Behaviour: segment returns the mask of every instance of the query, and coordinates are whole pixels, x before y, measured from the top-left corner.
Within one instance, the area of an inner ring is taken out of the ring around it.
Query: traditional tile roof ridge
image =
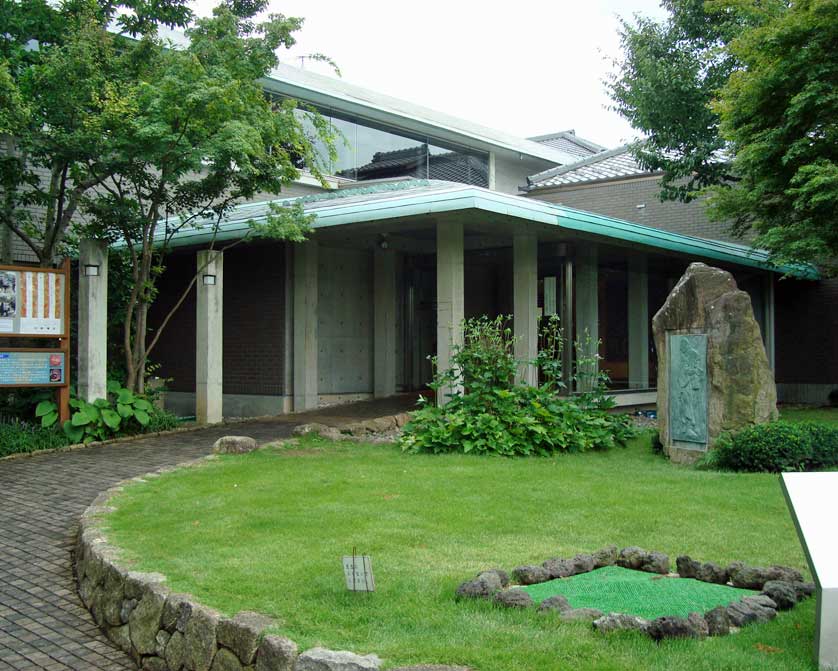
[[[573,156],[581,157],[585,157],[605,151],[608,148],[578,136],[573,128],[568,130],[536,136],[527,138],[527,139],[565,152]]]
[[[642,168],[630,152],[631,145],[626,144],[588,157],[573,163],[543,171],[527,178],[528,185],[523,190],[528,191],[570,184],[574,184],[641,175],[650,175],[655,173]]]

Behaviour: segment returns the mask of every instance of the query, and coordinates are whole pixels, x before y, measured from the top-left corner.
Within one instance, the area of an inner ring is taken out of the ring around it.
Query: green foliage
[[[147,398],[136,394],[112,380],[108,382],[108,398],[98,399],[91,403],[76,397],[71,398],[70,405],[72,411],[71,418],[62,425],[64,435],[72,443],[85,443],[110,439],[140,433],[165,430],[173,428],[177,425],[177,420],[171,414],[158,410]],[[43,400],[36,407],[36,416],[40,419],[42,428],[54,427],[58,419],[58,410],[54,400]]]
[[[16,419],[8,421],[0,421],[0,457],[18,453],[28,453],[41,450],[58,448],[67,445],[68,440],[62,431],[55,426],[43,427]]]
[[[815,422],[794,423],[785,421],[777,421],[754,426],[732,434],[724,434],[719,438],[716,449],[709,454],[705,466],[725,470],[753,472],[774,472],[824,469],[838,466],[838,426],[827,423]]]
[[[761,24],[743,32],[730,43],[729,51],[742,65],[722,88],[714,108],[721,118],[721,131],[734,153],[732,168],[738,180],[713,188],[712,215],[733,221],[737,230],[753,229],[758,235],[755,243],[769,250],[778,262],[808,261],[820,265],[828,275],[838,271],[838,95],[836,88],[838,74],[838,4],[833,0],[803,0],[767,17]]]
[[[464,344],[453,349],[451,370],[437,372],[432,388],[438,395],[454,389],[447,404],[441,408],[425,401],[404,430],[399,442],[403,450],[414,452],[456,452],[510,456],[525,455],[547,455],[559,452],[578,452],[624,445],[633,434],[633,428],[627,416],[609,413],[604,389],[599,388],[573,397],[562,397],[557,394],[562,372],[556,358],[562,351],[554,345],[556,334],[541,337],[548,347],[538,357],[545,383],[540,386],[519,385],[515,380],[520,363],[515,360],[513,352],[514,342],[507,318],[499,317],[493,320],[483,317],[464,321]],[[546,328],[558,329],[557,321]]]

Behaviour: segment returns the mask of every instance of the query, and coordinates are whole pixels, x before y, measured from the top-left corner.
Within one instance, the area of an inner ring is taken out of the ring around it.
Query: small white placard
[[[360,555],[354,556],[344,556],[342,559],[343,567],[346,579],[347,588],[351,591],[362,591],[371,592],[375,591],[375,586],[370,556]]]

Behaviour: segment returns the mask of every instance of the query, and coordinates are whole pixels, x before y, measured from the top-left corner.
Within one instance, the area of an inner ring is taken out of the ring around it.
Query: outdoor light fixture
[[[83,275],[86,277],[98,277],[100,273],[100,266],[97,264],[85,264],[83,267]]]
[[[216,285],[216,275],[212,274],[203,274],[203,286],[212,286]]]

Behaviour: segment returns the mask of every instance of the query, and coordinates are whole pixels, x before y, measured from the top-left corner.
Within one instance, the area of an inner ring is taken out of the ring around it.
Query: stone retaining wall
[[[123,481],[98,496],[81,517],[75,555],[75,569],[79,595],[98,625],[113,644],[130,655],[142,670],[153,671],[376,671],[382,662],[375,654],[361,655],[350,652],[314,648],[301,653],[296,643],[285,637],[264,633],[274,622],[259,613],[243,612],[231,618],[200,604],[192,595],[171,592],[162,574],[134,572],[121,561],[118,550],[109,544],[103,530],[103,516],[115,510],[110,504],[111,498],[133,482],[140,482],[178,468],[194,466],[216,457],[210,456]],[[449,667],[433,667],[443,671]]]

